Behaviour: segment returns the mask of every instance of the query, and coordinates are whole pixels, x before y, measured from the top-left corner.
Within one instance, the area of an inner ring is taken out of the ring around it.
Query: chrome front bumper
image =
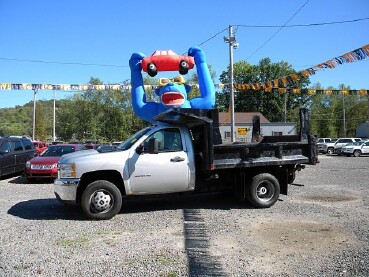
[[[75,204],[76,203],[77,195],[77,190],[80,180],[81,179],[55,179],[54,184],[54,192],[57,199],[62,202],[65,203]]]

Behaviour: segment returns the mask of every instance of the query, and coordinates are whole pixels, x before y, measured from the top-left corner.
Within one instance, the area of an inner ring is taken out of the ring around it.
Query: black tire
[[[361,151],[360,150],[356,150],[353,152],[353,156],[356,157],[360,157],[361,155]]]
[[[149,76],[153,77],[157,75],[157,68],[155,64],[153,63],[149,63],[147,66],[147,72]]]
[[[328,148],[327,150],[327,154],[330,155],[332,155],[334,152],[334,148]]]
[[[179,66],[179,73],[182,75],[184,75],[188,73],[189,69],[189,65],[187,61],[183,60],[181,60]]]
[[[257,175],[252,178],[251,182],[247,188],[247,198],[249,202],[253,207],[258,208],[268,208],[275,204],[279,197],[280,191],[280,185],[277,179],[272,175],[268,173],[262,173]]]
[[[113,183],[103,180],[99,180],[89,184],[83,193],[81,202],[83,210],[87,217],[91,219],[98,220],[105,220],[110,219],[116,215],[120,211],[122,204],[122,196],[120,191]]]

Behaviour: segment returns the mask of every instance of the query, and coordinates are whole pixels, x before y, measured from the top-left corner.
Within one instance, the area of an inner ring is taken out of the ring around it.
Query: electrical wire
[[[286,21],[286,23],[279,27],[277,31],[268,39],[258,48],[250,55],[245,59],[247,60],[253,56],[258,52],[270,41],[287,25],[301,10],[306,6],[309,1],[310,0],[308,0]]]
[[[285,28],[304,27],[320,26],[327,25],[343,24],[347,23],[351,23],[360,21],[369,20],[369,17],[365,17],[367,18],[362,18],[350,20],[338,21],[331,22],[315,23],[304,24],[284,25],[245,25],[239,24],[241,25],[234,25],[238,27],[251,28],[276,28],[280,27]]]
[[[257,52],[267,43],[283,28],[306,27],[310,27],[328,25],[341,24],[357,22],[367,20],[369,20],[369,17],[349,20],[338,21],[317,23],[302,24],[286,25],[309,1],[309,0],[283,25],[252,25],[238,24],[233,26],[237,29],[234,33],[238,31],[238,27],[251,28],[279,28],[275,34],[269,39],[251,55],[246,59],[248,59]],[[0,60],[11,61],[25,62],[38,63],[55,64],[68,65],[94,66],[107,67],[114,67],[127,68],[130,66],[126,65],[103,64],[91,63],[69,62],[50,61],[42,60],[20,59],[16,58],[12,58],[0,57]],[[200,46],[206,43],[215,38],[222,33],[228,29],[228,26],[209,38],[196,45]],[[186,53],[182,54],[185,55]]]
[[[70,62],[62,62],[54,61],[36,60],[21,59],[13,58],[8,58],[0,57],[0,60],[13,61],[25,62],[40,63],[54,64],[71,65],[93,66],[108,67],[128,67],[130,66],[121,65],[103,64],[88,63]]]

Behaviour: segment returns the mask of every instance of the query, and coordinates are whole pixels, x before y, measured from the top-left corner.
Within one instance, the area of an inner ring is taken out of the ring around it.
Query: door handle
[[[171,162],[178,162],[185,161],[185,158],[182,158],[178,156],[175,157],[170,159]]]

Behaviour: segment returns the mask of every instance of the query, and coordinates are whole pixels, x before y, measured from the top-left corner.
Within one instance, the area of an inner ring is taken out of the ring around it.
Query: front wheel
[[[157,75],[157,68],[155,64],[153,63],[149,63],[147,66],[147,72],[149,76],[154,77]]]
[[[119,189],[112,183],[104,180],[100,180],[90,183],[83,193],[81,202],[83,210],[87,217],[91,219],[100,220],[105,220],[110,219],[116,215],[120,211],[122,204],[122,196]]]
[[[328,148],[327,153],[327,154],[332,155],[334,152],[334,148]]]
[[[355,150],[353,154],[355,158],[356,157],[360,157],[361,155],[361,151],[359,150]]]
[[[272,175],[268,173],[262,173],[253,177],[252,181],[248,187],[247,196],[248,200],[254,207],[259,208],[267,208],[272,206],[278,200],[280,192],[280,185],[277,179]]]

